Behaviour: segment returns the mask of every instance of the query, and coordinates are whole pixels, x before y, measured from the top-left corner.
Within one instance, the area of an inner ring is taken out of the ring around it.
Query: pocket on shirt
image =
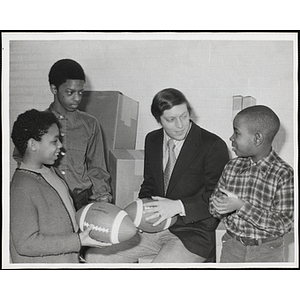
[[[67,155],[69,156],[69,160],[76,172],[80,173],[81,175],[84,168],[86,161],[86,153],[85,148],[73,147],[69,149],[68,150],[69,153]]]

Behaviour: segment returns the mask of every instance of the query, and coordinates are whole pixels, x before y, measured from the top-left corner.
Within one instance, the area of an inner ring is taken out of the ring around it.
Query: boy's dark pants
[[[233,263],[256,262],[284,262],[284,241],[283,237],[279,237],[276,239],[265,242],[258,245],[247,245],[247,243],[243,243],[234,237],[230,235],[226,232],[222,238],[222,248],[220,262],[223,263]]]

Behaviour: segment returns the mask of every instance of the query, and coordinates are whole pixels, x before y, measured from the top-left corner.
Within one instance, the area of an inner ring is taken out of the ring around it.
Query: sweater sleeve
[[[37,199],[35,194],[30,194],[30,189],[26,189],[21,185],[15,186],[11,190],[11,197],[10,201],[11,205],[10,214],[12,241],[19,255],[30,256],[40,256],[55,255],[74,252],[79,252],[81,246],[78,234],[74,232],[68,232],[60,234],[55,234],[55,232],[47,234],[43,234],[40,229],[40,221],[43,217],[35,203]]]

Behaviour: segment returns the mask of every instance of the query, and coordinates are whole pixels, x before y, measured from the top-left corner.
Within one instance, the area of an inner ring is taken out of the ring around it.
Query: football
[[[177,216],[172,217],[165,220],[156,226],[153,226],[153,222],[154,223],[160,218],[156,218],[148,221],[144,220],[149,216],[153,214],[154,213],[147,213],[143,204],[148,202],[152,202],[155,201],[150,198],[141,198],[143,199],[138,199],[131,203],[124,209],[128,214],[134,223],[134,225],[140,229],[140,230],[151,233],[159,232],[167,229],[174,224],[177,220]]]
[[[90,233],[90,237],[98,241],[115,244],[128,240],[136,234],[137,229],[136,227],[126,212],[117,206],[109,203],[101,202],[93,202],[83,207],[76,212],[76,220],[78,224],[81,231],[83,231],[92,224],[93,228]]]

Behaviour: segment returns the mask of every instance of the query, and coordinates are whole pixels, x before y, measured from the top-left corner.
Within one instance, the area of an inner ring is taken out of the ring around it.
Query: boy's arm
[[[259,207],[253,204],[246,201],[239,211],[237,211],[237,215],[243,219],[249,222],[260,229],[265,230],[269,233],[274,235],[281,236],[288,232],[292,226],[293,221],[294,201],[294,180],[293,175],[288,175],[284,178],[281,178],[280,182],[278,183],[276,193],[274,198],[272,201],[272,206],[269,208],[259,206]]]
[[[101,129],[96,119],[95,121],[93,130],[93,134],[88,144],[86,156],[87,170],[87,174],[93,184],[92,189],[93,193],[93,197],[96,200],[100,200],[108,202],[111,202],[112,198],[111,193],[111,189],[109,183],[110,175],[107,170],[107,167],[105,159],[103,138]]]
[[[218,213],[214,204],[214,202],[217,198],[220,193],[220,188],[226,186],[225,182],[226,182],[225,178],[226,170],[226,165],[219,180],[209,200],[209,212],[215,217],[221,219],[226,216],[227,215],[225,215]]]

